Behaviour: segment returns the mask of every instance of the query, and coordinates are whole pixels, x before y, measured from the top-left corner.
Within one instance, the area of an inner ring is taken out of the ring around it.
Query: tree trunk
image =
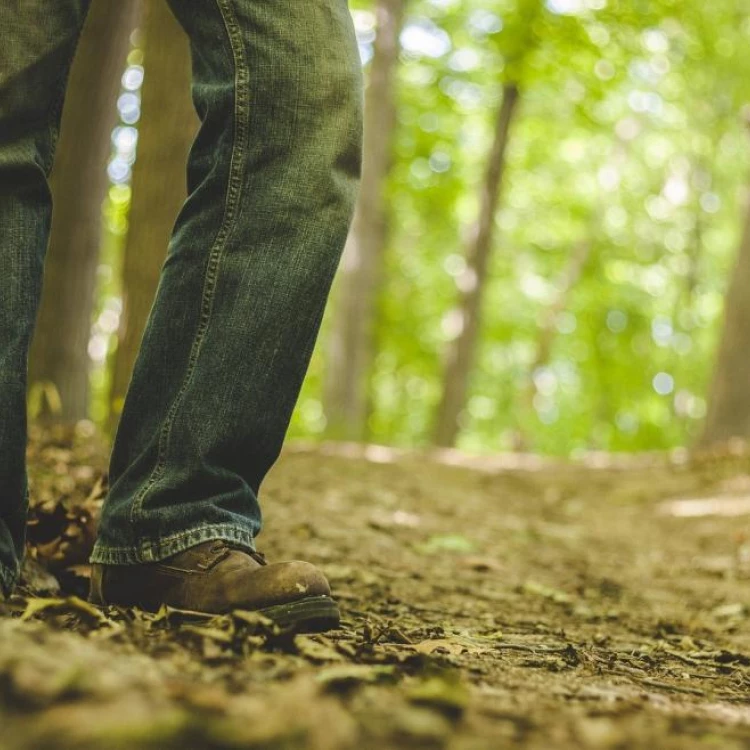
[[[556,325],[558,316],[568,308],[571,296],[582,275],[591,253],[592,243],[589,239],[577,244],[570,255],[568,264],[561,274],[556,284],[557,297],[546,310],[538,331],[536,354],[528,372],[527,384],[521,391],[519,410],[526,412],[534,410],[534,400],[538,390],[535,383],[534,376],[539,369],[547,366],[551,360],[552,350],[556,337]],[[529,442],[520,427],[515,436],[515,450],[527,452],[530,448]]]
[[[365,100],[365,113],[362,181],[351,229],[344,252],[336,288],[336,302],[329,340],[323,390],[323,403],[329,437],[360,440],[365,438],[367,430],[368,381],[374,354],[374,326],[376,315],[377,293],[382,283],[384,254],[387,238],[387,224],[384,188],[392,162],[392,143],[395,126],[395,74],[398,62],[399,36],[402,27],[406,0],[378,0],[376,11],[378,29]]]
[[[750,201],[748,201],[737,261],[725,300],[725,317],[709,400],[707,417],[700,443],[705,446],[735,437],[750,438],[750,345],[750,255]]]
[[[71,71],[54,167],[51,177],[54,211],[45,270],[44,292],[30,356],[29,377],[32,391],[39,388],[55,396],[38,416],[71,421],[86,417],[88,411],[89,375],[88,348],[102,225],[101,209],[108,187],[106,167],[111,147],[111,134],[117,120],[116,104],[129,47],[129,38],[137,20],[137,0],[118,2],[94,0],[85,25]]]
[[[143,31],[144,45],[144,79],[141,95],[141,119],[139,124],[137,151],[132,180],[132,200],[129,217],[129,228],[124,251],[122,275],[122,308],[110,395],[110,428],[114,427],[120,415],[145,326],[152,305],[175,219],[186,197],[186,164],[189,148],[197,128],[197,120],[190,96],[190,56],[188,39],[164,2],[149,2],[146,7]]]
[[[496,123],[495,135],[489,158],[489,162],[485,178],[482,184],[479,214],[466,252],[467,268],[457,284],[462,291],[458,308],[461,324],[459,332],[448,348],[443,379],[443,392],[436,416],[433,439],[437,446],[453,446],[459,430],[459,419],[467,397],[469,378],[474,362],[480,325],[481,304],[488,276],[495,224],[495,216],[498,206],[510,129],[519,102],[519,92],[515,83],[506,83],[503,88],[503,96]]]

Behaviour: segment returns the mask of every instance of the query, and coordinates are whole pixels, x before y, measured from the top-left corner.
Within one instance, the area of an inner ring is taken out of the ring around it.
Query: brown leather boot
[[[338,627],[340,619],[338,607],[332,598],[328,582],[322,573],[310,563],[298,561],[267,564],[261,553],[251,553],[222,541],[208,541],[159,562],[126,566],[93,564],[89,601],[98,605],[135,606],[148,611],[157,611],[163,603],[175,608],[197,612],[222,614],[237,609],[257,611],[283,626],[290,626],[301,632],[318,632]]]

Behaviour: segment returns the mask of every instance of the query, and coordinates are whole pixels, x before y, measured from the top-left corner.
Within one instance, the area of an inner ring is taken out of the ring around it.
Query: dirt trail
[[[466,458],[470,468],[451,466],[434,458],[385,450],[291,445],[263,488],[266,528],[258,545],[272,560],[296,555],[319,563],[328,574],[346,617],[342,631],[319,636],[287,636],[244,614],[195,623],[181,621],[178,612],[154,617],[112,610],[104,615],[77,602],[17,597],[0,609],[0,748],[10,750],[130,748],[275,748],[580,748],[750,748],[750,462],[745,456],[676,462],[664,457],[645,457],[599,468],[530,459],[513,469]],[[79,447],[51,462],[44,449],[38,451],[35,485],[47,504],[54,503],[64,473],[69,507],[90,492],[104,454]],[[67,460],[80,470],[62,472]]]

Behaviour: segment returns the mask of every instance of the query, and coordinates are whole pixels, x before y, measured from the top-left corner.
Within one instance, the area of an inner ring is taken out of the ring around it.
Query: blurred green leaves
[[[519,80],[524,95],[509,153],[491,280],[484,307],[480,353],[462,423],[460,447],[489,451],[518,447],[563,455],[585,449],[627,450],[665,448],[692,440],[705,413],[706,388],[713,361],[725,285],[738,241],[749,162],[742,114],[750,93],[749,64],[742,52],[750,39],[750,25],[738,0],[622,3],[615,0],[497,0],[490,2],[415,1],[409,4],[399,71],[398,132],[389,185],[390,238],[387,273],[381,295],[369,428],[372,441],[408,445],[425,444],[441,387],[441,355],[453,331],[451,313],[462,268],[462,240],[477,211],[477,187],[486,163],[494,114],[504,80]],[[555,317],[550,360],[533,372],[542,325],[556,299],[558,283],[579,243],[590,243],[590,259]],[[326,425],[318,405],[326,345],[324,330],[292,429],[293,435],[319,435]],[[367,17],[369,5],[356,3],[354,16]]]

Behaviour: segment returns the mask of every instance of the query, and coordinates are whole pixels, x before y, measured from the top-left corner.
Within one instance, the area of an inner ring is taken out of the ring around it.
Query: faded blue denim
[[[111,454],[109,491],[91,561],[108,564],[134,564],[160,560],[206,540],[225,539],[252,550],[262,522],[258,498],[260,483],[278,456],[309,360],[352,216],[361,171],[362,73],[354,29],[346,0],[170,0],[170,6],[190,37],[193,61],[193,97],[202,123],[188,160],[188,198],[178,217]],[[88,6],[87,0],[4,0],[0,4],[0,587],[7,595],[17,580],[23,551],[28,492],[25,466],[27,357],[41,290],[43,263],[50,223],[51,199],[47,183],[69,66]]]

